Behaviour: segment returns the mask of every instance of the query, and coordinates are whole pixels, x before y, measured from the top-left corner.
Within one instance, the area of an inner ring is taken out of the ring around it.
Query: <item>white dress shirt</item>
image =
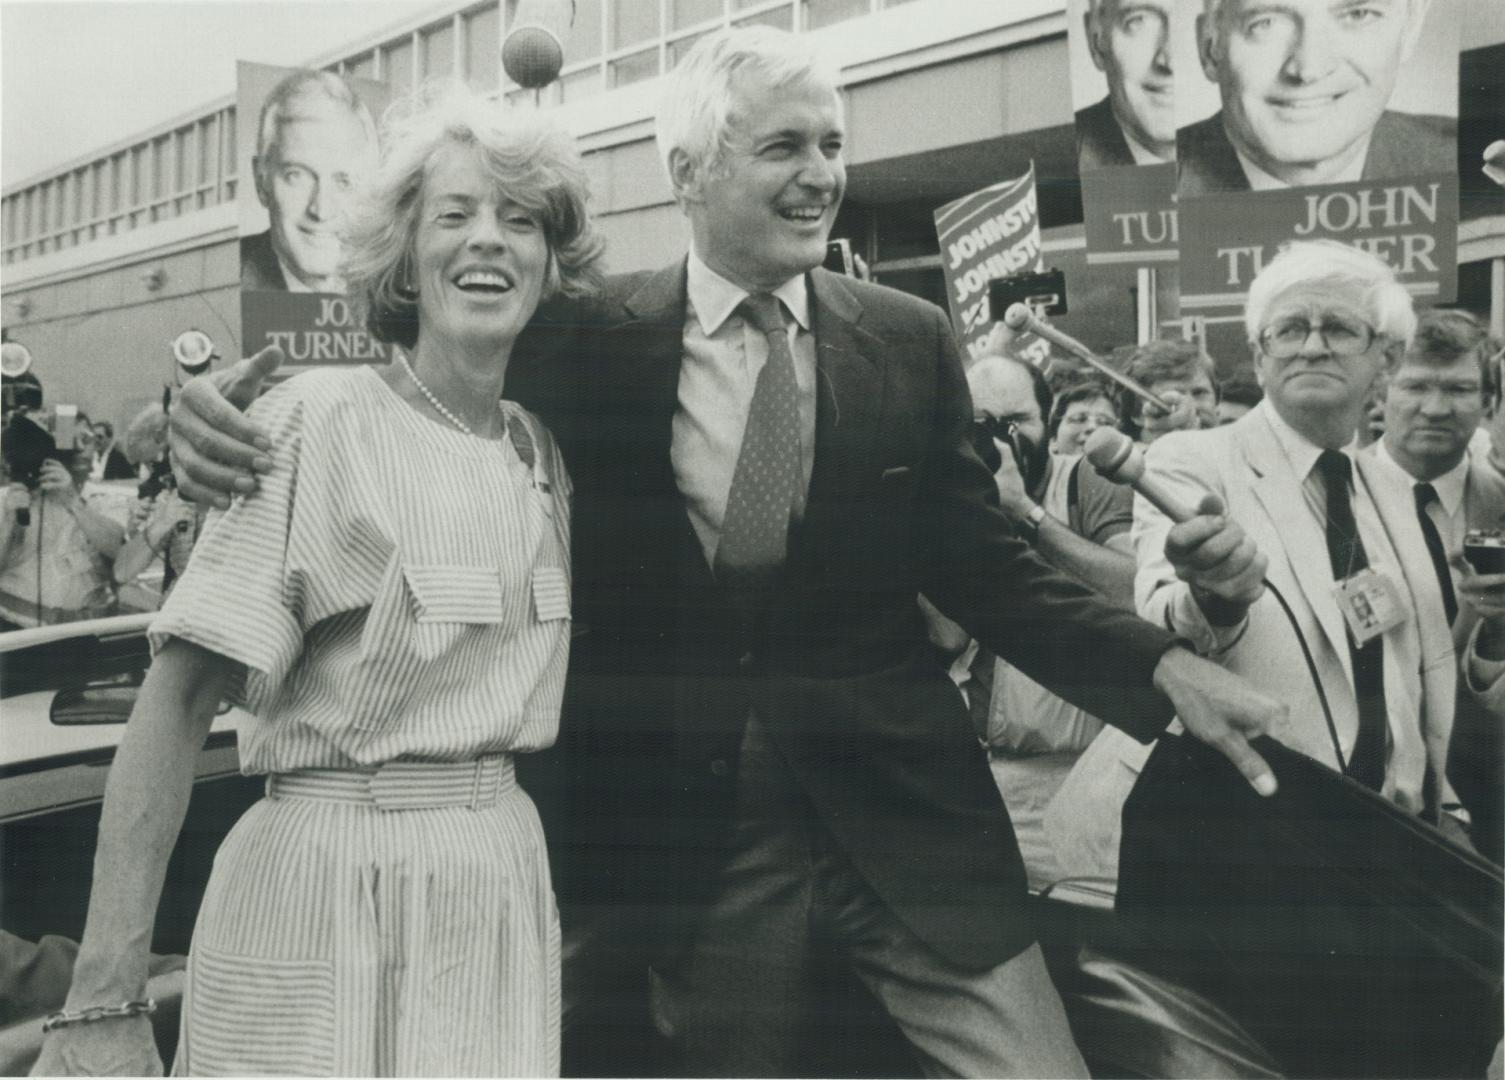
[[[1385,793],[1403,804],[1420,806],[1427,761],[1426,748],[1421,735],[1419,714],[1414,710],[1408,715],[1399,715],[1394,694],[1386,693],[1389,744],[1386,759]],[[1406,590],[1405,579],[1365,480],[1354,463],[1351,508],[1370,568],[1390,579],[1402,594],[1410,619],[1416,619],[1415,609]],[[1284,421],[1267,398],[1255,407],[1265,411],[1276,438],[1301,482],[1305,502],[1325,534],[1326,524],[1326,484],[1316,464],[1323,450]],[[1338,737],[1345,761],[1351,757],[1358,733],[1356,725],[1337,723]],[[1327,552],[1288,552],[1291,558],[1308,557],[1328,561]],[[1393,678],[1393,658],[1387,648],[1382,655],[1387,680]],[[1343,451],[1353,458],[1352,445]]]
[[[1468,528],[1464,503],[1471,456],[1466,451],[1460,462],[1451,469],[1430,481],[1439,498],[1428,506],[1427,513],[1437,528],[1445,551],[1450,558],[1462,552],[1464,538]],[[1421,482],[1406,471],[1388,452],[1384,439],[1375,444],[1374,456],[1391,473],[1413,490],[1416,484]],[[1456,588],[1458,575],[1457,570],[1451,570]]]
[[[692,248],[688,261],[688,302],[683,337],[683,358],[678,385],[678,407],[672,423],[671,458],[675,476],[708,563],[713,565],[729,494],[759,374],[768,358],[768,340],[736,312],[749,293],[710,269]],[[802,273],[772,291],[794,320],[788,325],[799,395],[802,462],[806,486],[813,468],[816,415],[816,359],[806,278]],[[803,497],[795,515],[803,512]]]

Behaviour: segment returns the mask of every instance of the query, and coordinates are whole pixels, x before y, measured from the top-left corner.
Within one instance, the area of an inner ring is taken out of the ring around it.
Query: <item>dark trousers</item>
[[[684,1072],[700,1076],[807,1075],[811,1039],[844,1038],[812,987],[823,958],[834,953],[850,966],[899,1027],[926,1076],[1086,1076],[1086,1068],[1073,1042],[1060,999],[1049,979],[1038,945],[990,970],[975,972],[951,965],[916,937],[885,905],[817,821],[793,775],[755,717],[749,721],[741,753],[734,848],[691,950],[673,969],[657,971],[653,1004],[655,1022],[674,1045]]]

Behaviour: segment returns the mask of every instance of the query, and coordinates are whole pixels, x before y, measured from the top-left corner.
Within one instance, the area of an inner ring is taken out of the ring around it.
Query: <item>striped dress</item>
[[[210,518],[187,571],[150,629],[154,648],[177,636],[228,657],[237,664],[231,698],[256,716],[239,734],[243,772],[269,775],[267,793],[232,830],[219,851],[194,934],[176,1073],[198,1075],[557,1075],[559,1027],[558,927],[539,818],[513,777],[511,754],[550,746],[555,738],[569,646],[569,482],[556,446],[543,427],[522,409],[504,402],[509,439],[486,441],[430,421],[407,405],[369,368],[301,374],[267,393],[251,411],[272,439],[274,466],[256,492]]]

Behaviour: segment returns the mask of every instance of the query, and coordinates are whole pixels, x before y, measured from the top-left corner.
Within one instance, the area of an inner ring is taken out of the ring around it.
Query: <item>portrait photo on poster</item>
[[[342,229],[359,187],[378,165],[379,151],[378,123],[389,97],[385,84],[324,71],[237,63],[237,112],[248,120],[238,126],[239,175],[251,179],[238,188],[242,341],[247,353],[274,344],[283,349],[290,366],[385,362],[385,348],[355,324],[344,294]]]
[[[1435,0],[1367,0],[1363,3],[1326,0],[1285,0],[1277,6],[1258,0],[1177,0],[1191,17],[1178,19],[1171,60],[1181,73],[1176,97],[1179,194],[1183,196],[1375,180],[1456,171],[1458,25]]]
[[[1176,160],[1176,106],[1172,41],[1177,0],[1067,0],[1068,49],[1079,167],[1082,172],[1121,166],[1162,164]]]
[[[242,63],[237,68],[241,116],[257,119],[240,125],[238,132],[239,175],[253,181],[240,190],[241,288],[252,291],[344,293],[344,283],[339,271],[341,218],[357,183],[374,168],[378,157],[377,117],[385,102],[385,89],[381,84],[343,78],[331,72]]]

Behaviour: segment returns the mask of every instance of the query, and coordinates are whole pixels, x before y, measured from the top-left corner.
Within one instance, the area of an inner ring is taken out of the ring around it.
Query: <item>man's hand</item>
[[[271,470],[270,443],[263,432],[245,418],[243,412],[255,399],[264,380],[280,366],[285,356],[280,348],[271,346],[216,373],[195,377],[184,386],[170,416],[169,441],[172,465],[182,494],[192,500],[227,508],[232,495],[256,490],[255,474]]]
[[[1017,523],[1025,519],[1035,504],[1027,492],[1023,478],[1019,471],[1012,447],[1008,442],[995,439],[1002,463],[994,476],[1004,512],[1013,521]]]
[[[1171,411],[1167,412],[1147,401],[1143,403],[1140,418],[1143,441],[1150,442],[1162,435],[1177,430],[1197,430],[1206,426],[1193,398],[1173,389],[1156,392],[1157,396],[1166,404],[1172,406]]]
[[[1268,561],[1235,521],[1225,516],[1225,509],[1217,495],[1207,494],[1198,504],[1196,517],[1173,526],[1166,536],[1165,555],[1179,577],[1191,586],[1193,595],[1210,622],[1225,626],[1234,624],[1262,594]]]
[[[1180,647],[1173,647],[1163,655],[1153,674],[1154,685],[1170,699],[1182,724],[1192,736],[1222,752],[1261,796],[1272,795],[1278,786],[1268,763],[1249,746],[1248,739],[1265,733],[1286,714],[1286,706],[1263,695],[1244,679]]]
[[[1479,574],[1460,552],[1452,558],[1451,565],[1458,573],[1456,593],[1460,604],[1466,604],[1479,614],[1484,623],[1477,642],[1477,651],[1481,659],[1492,661],[1505,660],[1505,574]]]
[[[42,462],[39,477],[39,486],[42,491],[71,512],[82,504],[82,498],[68,469],[55,459],[49,458]]]

